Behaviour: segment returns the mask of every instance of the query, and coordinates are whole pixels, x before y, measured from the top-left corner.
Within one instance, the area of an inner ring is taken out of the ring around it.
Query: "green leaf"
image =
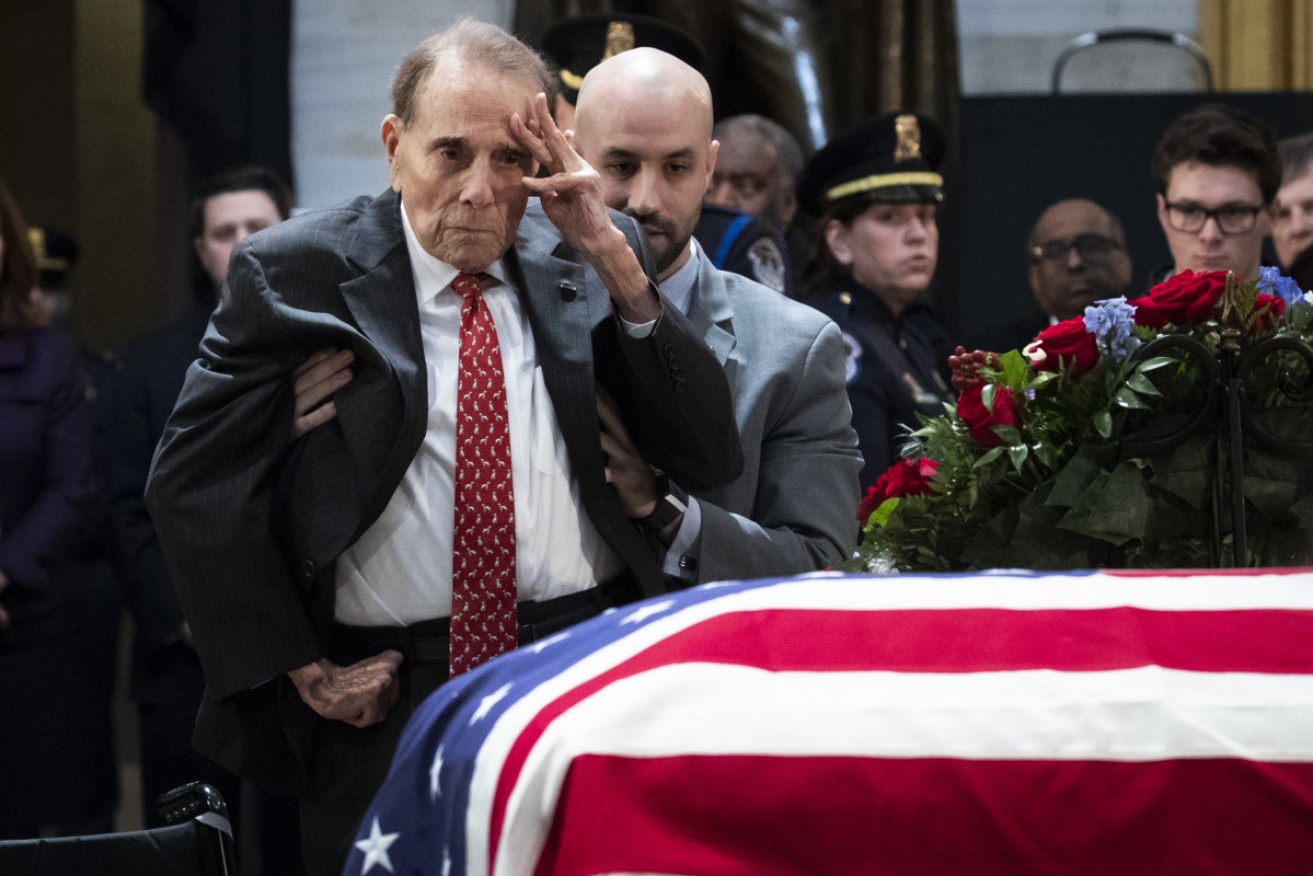
[[[1246,499],[1253,504],[1258,511],[1265,514],[1276,514],[1288,510],[1301,495],[1297,488],[1298,468],[1294,461],[1280,459],[1265,455],[1255,455],[1246,467],[1244,477],[1244,494]]]
[[[1031,370],[1028,362],[1018,350],[1012,350],[1000,355],[999,373],[1001,383],[1014,389],[1023,390],[1030,375]]]
[[[981,401],[986,410],[992,413],[997,390],[996,384],[991,383],[987,383],[982,387],[981,397]]]
[[[1097,479],[1106,473],[1096,460],[1097,453],[1096,448],[1088,445],[1079,450],[1056,476],[1053,488],[1047,499],[1048,504],[1063,507],[1075,507]]]
[[[873,525],[883,527],[887,526],[890,517],[894,511],[901,503],[900,497],[893,497],[885,500],[879,505],[871,515],[868,526]]]
[[[1167,366],[1180,364],[1177,360],[1171,357],[1159,356],[1148,359],[1141,363],[1136,367],[1136,371],[1141,374]]]
[[[1085,514],[1068,513],[1059,525],[1063,529],[1079,532],[1115,545],[1121,545],[1132,539],[1144,539],[1151,518],[1152,506],[1145,478],[1138,467],[1131,463],[1122,463],[1116,467],[1098,489],[1093,490],[1085,497],[1088,510]]]
[[[1027,445],[1023,444],[1008,446],[1008,453],[1012,466],[1015,471],[1020,472],[1029,454],[1029,449]]]
[[[1135,391],[1128,387],[1123,387],[1117,394],[1115,399],[1118,406],[1130,409],[1149,410],[1149,406],[1142,400],[1138,396]]]
[[[1127,385],[1139,394],[1157,397],[1161,397],[1162,394],[1154,383],[1142,374],[1136,373],[1130,376],[1127,381]]]
[[[1013,445],[1023,443],[1022,435],[1016,427],[1006,425],[998,424],[991,427],[994,432],[1008,445]]]
[[[1150,483],[1155,487],[1180,498],[1192,508],[1199,510],[1204,509],[1210,500],[1212,478],[1214,469],[1210,452],[1211,440],[1196,438],[1185,442],[1173,450],[1166,459],[1156,458]]]
[[[1004,448],[1000,446],[991,449],[984,454],[972,464],[972,469],[975,470],[985,467],[1000,457],[1004,453]]]
[[[1097,432],[1102,438],[1106,439],[1110,437],[1112,433],[1112,418],[1110,413],[1104,409],[1096,412],[1093,418],[1093,422]]]

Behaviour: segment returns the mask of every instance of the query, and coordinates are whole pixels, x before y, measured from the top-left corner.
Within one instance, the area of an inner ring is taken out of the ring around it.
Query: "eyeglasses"
[[[1208,209],[1196,204],[1188,202],[1175,203],[1165,202],[1168,225],[1176,230],[1189,233],[1199,232],[1210,218],[1214,219],[1222,233],[1234,235],[1247,233],[1255,227],[1257,215],[1264,207],[1239,204],[1229,204],[1213,209]]]
[[[1033,261],[1038,262],[1043,260],[1058,261],[1064,259],[1069,251],[1074,248],[1083,260],[1095,260],[1103,258],[1123,248],[1120,243],[1108,237],[1095,233],[1084,233],[1068,239],[1056,239],[1033,246],[1031,252]]]

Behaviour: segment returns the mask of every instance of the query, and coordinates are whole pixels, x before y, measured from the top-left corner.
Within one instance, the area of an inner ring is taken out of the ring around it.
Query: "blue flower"
[[[1136,308],[1123,297],[1098,301],[1085,309],[1084,321],[1086,330],[1095,336],[1097,349],[1101,355],[1109,355],[1120,358],[1128,355],[1141,345],[1141,341],[1132,335],[1133,317]]]
[[[1287,307],[1306,303],[1303,296],[1303,292],[1292,278],[1282,275],[1278,267],[1260,267],[1260,274],[1256,286],[1256,291],[1281,298]]]

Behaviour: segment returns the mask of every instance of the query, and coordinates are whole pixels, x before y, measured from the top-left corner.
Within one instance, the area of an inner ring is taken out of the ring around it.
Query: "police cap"
[[[543,37],[542,50],[558,67],[561,93],[572,106],[576,103],[579,88],[586,73],[601,62],[621,52],[638,47],[655,48],[673,55],[696,69],[702,66],[704,52],[697,40],[685,31],[648,16],[618,12],[584,15],[563,20],[550,27]]]
[[[77,259],[78,246],[72,237],[54,229],[45,229],[33,226],[29,228],[29,236],[35,256],[39,276],[38,285],[43,289],[62,289],[67,285],[68,275]]]
[[[851,197],[859,197],[870,203],[934,203],[942,200],[942,178],[938,172],[945,148],[944,132],[932,118],[917,113],[893,112],[879,117],[828,143],[812,157],[798,178],[797,194],[800,207],[811,216],[822,216],[834,205]]]

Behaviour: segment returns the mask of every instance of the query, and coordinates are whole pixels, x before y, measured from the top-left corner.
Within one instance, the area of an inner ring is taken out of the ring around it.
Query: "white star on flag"
[[[630,614],[621,621],[622,625],[640,623],[649,618],[667,611],[674,605],[674,600],[664,600],[664,601],[641,607]]]
[[[568,631],[563,631],[548,638],[539,641],[533,644],[530,648],[534,653],[541,653],[545,648],[567,639],[570,635]]]
[[[511,688],[511,684],[507,683],[493,693],[483,698],[469,722],[471,726],[479,721],[487,715],[495,704],[505,698]]]
[[[379,820],[376,816],[373,822],[369,838],[355,842],[355,847],[365,853],[365,859],[362,866],[361,875],[367,874],[376,864],[381,865],[388,873],[394,872],[387,849],[399,838],[400,833],[382,834]]]
[[[431,799],[434,799],[441,794],[440,781],[440,773],[443,762],[443,745],[439,745],[430,771],[431,789]]]

